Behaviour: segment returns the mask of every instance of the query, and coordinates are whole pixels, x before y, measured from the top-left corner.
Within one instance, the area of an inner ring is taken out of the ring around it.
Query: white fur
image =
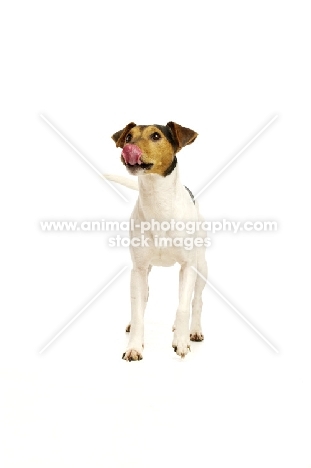
[[[138,184],[137,180],[133,180],[127,177],[117,175],[109,174],[103,174],[103,176],[107,179],[125,186],[128,188],[135,190],[138,190]]]
[[[154,236],[175,238],[188,237],[205,237],[203,232],[196,232],[192,235],[182,231],[175,231],[161,232],[156,230],[144,232],[145,239],[149,239],[149,247],[130,247],[133,266],[131,274],[131,323],[129,344],[123,358],[127,360],[134,360],[141,359],[144,342],[144,313],[148,298],[148,274],[153,266],[170,266],[178,262],[181,266],[180,272],[179,303],[173,328],[174,334],[172,345],[178,355],[184,357],[190,349],[190,333],[195,341],[201,341],[203,337],[201,328],[202,292],[206,282],[195,273],[194,266],[206,279],[207,271],[204,247],[187,250],[183,247],[173,247],[159,248],[154,245]],[[135,224],[154,219],[158,221],[197,221],[202,220],[198,208],[198,202],[194,204],[188,192],[179,180],[178,163],[175,169],[170,175],[165,177],[155,174],[144,174],[138,176],[139,196],[131,216]],[[132,188],[136,187],[130,179],[110,176],[110,179]],[[141,237],[141,232],[139,228],[131,232],[131,237]],[[192,295],[192,316],[191,325],[189,330],[190,310]]]

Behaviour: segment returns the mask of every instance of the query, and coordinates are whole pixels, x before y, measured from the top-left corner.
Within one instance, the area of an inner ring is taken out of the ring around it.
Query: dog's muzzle
[[[121,154],[126,164],[132,165],[136,165],[136,164],[140,165],[142,164],[141,157],[142,153],[141,149],[137,146],[133,144],[126,144],[123,148],[123,149]]]

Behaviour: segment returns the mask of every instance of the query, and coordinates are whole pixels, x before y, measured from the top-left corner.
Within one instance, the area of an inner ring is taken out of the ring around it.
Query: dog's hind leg
[[[202,332],[201,324],[202,300],[202,293],[205,286],[206,282],[201,276],[197,275],[194,290],[194,294],[192,302],[192,313],[190,331],[190,341],[204,341],[204,336]],[[199,259],[197,268],[198,272],[205,278],[207,278],[207,264],[205,258]]]

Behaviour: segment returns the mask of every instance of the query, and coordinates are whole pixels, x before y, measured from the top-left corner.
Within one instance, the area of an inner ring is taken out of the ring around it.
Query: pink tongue
[[[141,149],[137,146],[133,144],[129,144],[125,145],[121,153],[126,163],[131,165],[140,164],[141,164],[140,158],[142,153]]]

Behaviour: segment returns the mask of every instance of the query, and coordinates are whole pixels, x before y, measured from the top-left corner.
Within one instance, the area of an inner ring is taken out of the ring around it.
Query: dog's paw
[[[176,339],[174,338],[172,345],[173,348],[177,355],[178,355],[182,358],[183,358],[187,355],[189,351],[191,351],[190,345],[190,341],[186,339]]]
[[[129,323],[126,327],[125,331],[128,333],[130,332],[131,327],[131,323]]]
[[[143,359],[142,353],[136,349],[132,348],[130,349],[128,349],[124,354],[123,352],[122,359],[123,359],[130,362],[131,361],[138,361]]]
[[[192,341],[199,342],[204,340],[204,334],[203,336],[202,332],[197,332],[194,331],[190,332],[190,340]]]

